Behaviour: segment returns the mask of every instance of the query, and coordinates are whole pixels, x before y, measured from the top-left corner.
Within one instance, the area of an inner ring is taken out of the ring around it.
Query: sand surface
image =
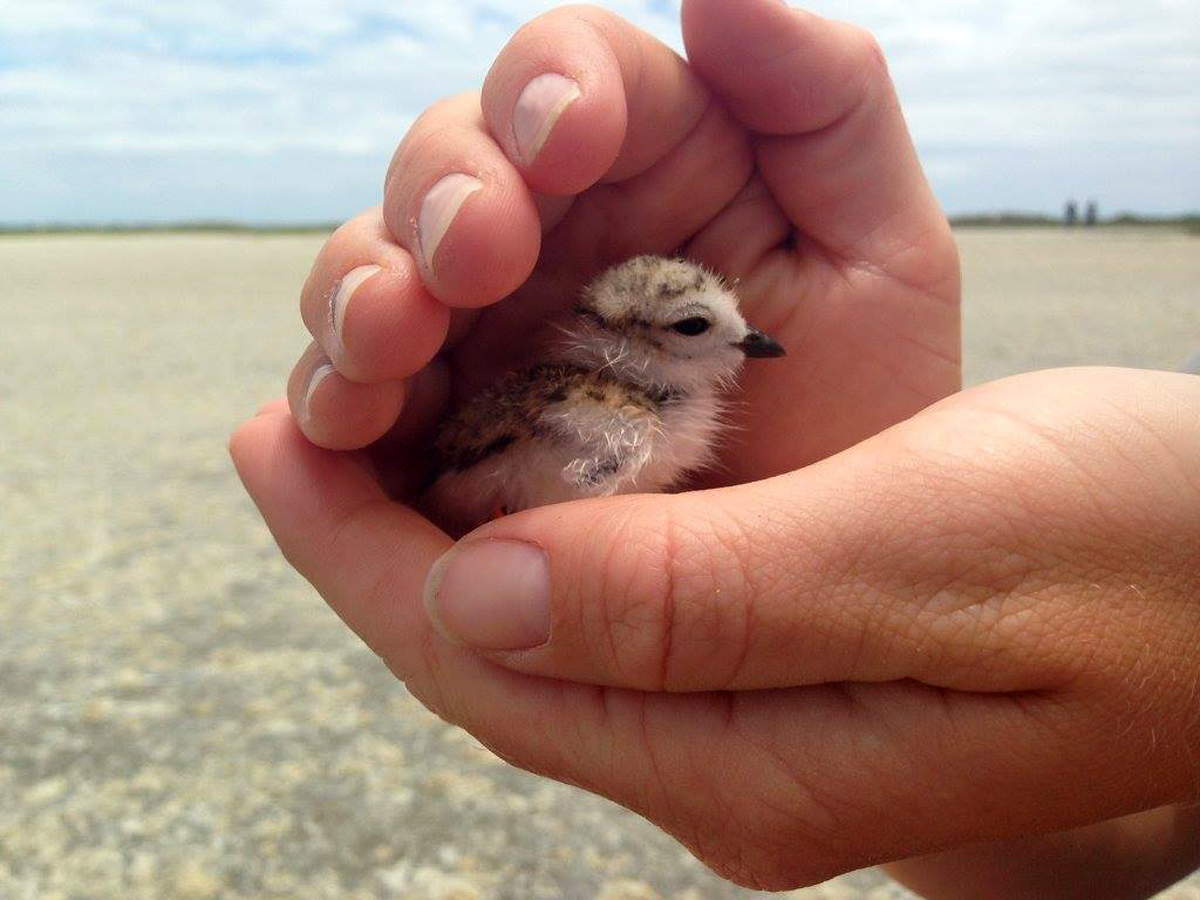
[[[224,450],[225,435],[263,399],[278,394],[295,354],[306,340],[294,302],[319,238],[233,236],[85,237],[0,239],[5,325],[0,331],[0,502],[5,513],[0,555],[0,894],[6,900],[86,898],[349,898],[691,900],[756,896],[721,883],[653,827],[602,800],[512,770],[424,711],[285,564],[236,481]],[[969,383],[1050,365],[1093,363],[1177,367],[1200,343],[1200,240],[1154,231],[1079,233],[980,230],[961,233],[967,283],[965,347]],[[793,897],[893,899],[904,894],[868,871]],[[1166,896],[1200,899],[1200,879]]]

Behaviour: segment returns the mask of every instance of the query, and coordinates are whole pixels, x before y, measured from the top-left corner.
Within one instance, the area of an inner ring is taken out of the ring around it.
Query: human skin
[[[383,204],[340,229],[318,257],[300,304],[315,341],[293,370],[288,401],[267,405],[230,443],[237,469],[288,559],[423,702],[517,765],[600,793],[654,820],[721,875],[752,887],[791,888],[879,862],[928,896],[1077,896],[1103,847],[1102,886],[1112,897],[1147,896],[1198,864],[1200,685],[1200,378],[1104,368],[1037,373],[959,393],[959,275],[953,238],[921,172],[878,46],[864,32],[765,0],[687,0],[682,11],[688,63],[612,14],[573,6],[534,20],[502,52],[481,92],[432,107],[404,138],[388,175]],[[534,350],[537,331],[596,270],[635,253],[677,250],[736,279],[746,317],[788,346],[789,357],[745,374],[735,409],[740,431],[721,456],[720,474],[677,496],[607,498],[529,511],[491,523],[457,544],[403,502],[409,471],[447,405]],[[521,91],[546,72],[567,76],[579,87],[534,155]],[[358,287],[329,308],[342,280]]]

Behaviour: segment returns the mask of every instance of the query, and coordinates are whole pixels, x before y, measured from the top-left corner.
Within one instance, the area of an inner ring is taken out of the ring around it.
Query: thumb
[[[917,492],[883,483],[887,468],[870,472],[870,448],[798,473],[741,487],[685,495],[620,497],[533,510],[496,522],[467,537],[440,560],[430,574],[424,599],[436,628],[448,639],[489,655],[508,668],[567,680],[652,691],[692,691],[770,688],[846,680],[887,681],[927,674],[917,665],[930,657],[927,597],[917,597],[907,584],[943,585],[945,581],[903,547],[936,542],[930,527],[915,523]],[[944,629],[936,657],[965,652],[960,634]],[[980,675],[977,690],[1032,688],[1002,681]]]
[[[1150,436],[1131,443],[1127,423],[1087,380],[1101,376],[1085,370],[1010,380],[962,394],[849,451],[800,472],[753,484],[696,494],[618,497],[536,509],[493,522],[464,539],[431,569],[425,603],[439,632],[511,669],[566,680],[645,690],[692,691],[771,688],[845,681],[875,682],[911,679],[940,687],[979,692],[1044,690],[1063,686],[1125,645],[1088,643],[1090,635],[1148,628],[1128,594],[1129,572],[1172,540],[1189,515],[1182,484],[1167,483],[1153,464],[1131,472],[1125,456],[1103,451],[1118,434],[1127,453],[1149,460],[1162,453]],[[1113,391],[1128,382],[1128,408],[1153,409],[1162,421],[1178,419],[1178,398],[1150,392],[1164,376],[1127,375],[1113,381]],[[1142,580],[1147,597],[1167,588]]]
[[[1022,550],[1022,538],[1075,504],[1049,489],[1019,523],[1006,522],[995,498],[1013,494],[1007,472],[1053,465],[1036,436],[993,416],[990,434],[953,412],[953,402],[823,463],[782,477],[739,487],[683,495],[617,497],[536,509],[490,523],[458,543],[430,572],[424,598],[434,624],[445,637],[489,655],[508,668],[562,679],[646,690],[694,691],[768,688],[839,681],[944,680],[950,672],[956,688],[981,691],[1037,689],[1062,676],[1068,661],[1047,656],[1028,621],[1003,614],[1023,604],[1003,600],[1044,585],[1046,569],[1058,564],[1061,548]],[[944,450],[952,435],[972,434],[1004,447],[1005,465],[956,464],[950,478]],[[1025,474],[1048,486],[1064,484],[1063,473]],[[1003,598],[991,582],[1003,581]]]

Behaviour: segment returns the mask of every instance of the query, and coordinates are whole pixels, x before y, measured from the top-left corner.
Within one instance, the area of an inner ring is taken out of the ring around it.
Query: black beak
[[[756,329],[751,329],[742,341],[734,345],[743,351],[747,358],[776,358],[786,356],[786,349],[772,338]]]

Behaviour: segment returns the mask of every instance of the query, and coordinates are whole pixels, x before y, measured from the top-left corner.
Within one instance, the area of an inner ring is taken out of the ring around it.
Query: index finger
[[[549,194],[576,194],[601,181],[619,181],[645,171],[684,139],[699,124],[711,100],[710,92],[675,52],[648,33],[604,9],[586,6],[567,6],[552,11],[525,25],[501,52],[487,78],[482,93],[483,112],[491,132],[532,189]]]

